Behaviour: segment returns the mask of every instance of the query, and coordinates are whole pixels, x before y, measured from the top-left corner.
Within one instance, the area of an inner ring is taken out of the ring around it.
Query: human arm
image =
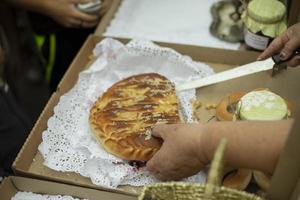
[[[280,56],[281,60],[285,60],[289,58],[292,54],[294,50],[300,47],[300,23],[299,23],[290,27],[280,36],[274,39],[271,43],[263,53],[259,55],[258,60],[263,60],[275,54],[276,53],[280,53]],[[287,62],[288,67],[289,66],[294,67],[300,64],[300,56],[294,56],[292,59]]]
[[[76,4],[85,3],[91,2],[89,0],[6,0],[17,6],[19,6],[29,10],[43,14],[48,16],[52,18],[57,22],[62,25],[66,27],[94,27],[98,23],[99,17],[96,15],[92,15],[84,13],[80,11],[76,8]]]
[[[228,165],[235,167],[249,168],[269,172],[273,172],[277,162],[280,153],[283,147],[293,120],[285,120],[272,122],[254,121],[224,122],[212,122],[205,124],[188,124],[166,125],[159,125],[154,128],[153,135],[162,138],[164,142],[161,148],[147,164],[147,168],[156,176],[160,179],[165,180],[178,180],[195,174],[209,164],[213,157],[214,152],[219,142],[222,138],[226,138],[228,142],[225,153],[225,159]]]

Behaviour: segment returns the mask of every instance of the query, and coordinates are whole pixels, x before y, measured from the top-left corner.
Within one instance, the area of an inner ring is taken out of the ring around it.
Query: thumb
[[[155,125],[153,129],[152,130],[152,136],[157,137],[164,139],[165,139],[166,135],[165,132],[166,134],[166,130],[168,126],[169,125],[165,125],[161,124],[159,125]]]

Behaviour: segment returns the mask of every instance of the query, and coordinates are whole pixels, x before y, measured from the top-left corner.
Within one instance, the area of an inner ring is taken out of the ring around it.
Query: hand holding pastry
[[[280,52],[280,56],[281,60],[284,60],[289,59],[295,49],[296,50],[300,45],[300,23],[299,23],[290,27],[280,36],[274,39],[269,46],[258,58],[258,60],[263,60],[275,54]],[[300,64],[300,56],[296,55],[298,56],[295,56],[290,60],[287,63],[288,66],[294,67]]]
[[[280,121],[248,121],[226,122],[214,122],[203,124],[185,124],[163,125],[156,126],[153,131],[154,136],[162,138],[164,142],[160,150],[147,162],[147,168],[158,178],[162,180],[177,180],[195,174],[208,164],[212,159],[219,142],[222,138],[226,138],[228,142],[225,153],[225,160],[229,166],[260,170],[272,173],[275,168],[279,155],[283,147],[293,122],[293,120],[282,120]]]
[[[200,171],[206,164],[208,164],[203,153],[201,145],[201,125],[197,124],[176,124],[172,125],[157,125],[153,130],[152,135],[158,137],[162,138],[164,142],[160,150],[156,153],[152,159],[147,162],[147,168],[158,178],[162,180],[179,180],[185,177],[193,175]]]

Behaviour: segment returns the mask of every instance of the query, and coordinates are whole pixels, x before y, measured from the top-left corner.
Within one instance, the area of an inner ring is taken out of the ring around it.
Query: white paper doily
[[[231,43],[220,40],[211,35],[209,28],[212,21],[212,16],[210,12],[211,6],[218,0],[136,0],[123,0],[114,18],[106,30],[103,36],[112,37],[137,38],[165,42],[194,45],[211,47],[237,50],[241,43]]]
[[[114,83],[129,76],[149,72],[155,72],[163,75],[176,84],[185,81],[204,77],[212,74],[213,70],[204,64],[192,61],[189,57],[181,55],[171,49],[159,47],[151,42],[143,41],[131,41],[129,44],[125,45],[115,40],[108,38],[99,43],[94,50],[94,53],[98,58],[89,69],[80,73],[78,82],[70,91],[61,97],[59,103],[54,109],[54,114],[48,121],[48,126],[47,130],[43,132],[43,141],[38,148],[44,158],[44,164],[48,167],[55,170],[65,172],[76,172],[86,177],[90,177],[93,184],[109,187],[115,187],[128,184],[138,186],[152,183],[158,181],[144,168],[137,169],[126,162],[106,152],[94,139],[90,131],[88,121],[89,111],[95,100]],[[190,90],[177,94],[182,109],[181,110],[188,123],[193,121],[191,100],[195,97],[195,90]],[[205,177],[204,173],[189,177],[186,181],[203,182]]]
[[[17,192],[15,195],[11,200],[80,200],[80,199],[71,197],[71,196],[53,195],[45,195],[37,194],[30,192]],[[83,200],[88,200],[86,199],[81,199]]]

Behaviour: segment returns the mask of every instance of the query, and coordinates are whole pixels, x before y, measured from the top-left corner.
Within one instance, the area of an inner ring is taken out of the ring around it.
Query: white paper
[[[111,22],[103,36],[113,37],[134,38],[165,42],[211,47],[237,50],[241,43],[232,43],[226,42],[212,36],[209,30],[213,18],[210,12],[211,7],[217,0],[135,0],[123,0],[114,18]]]

